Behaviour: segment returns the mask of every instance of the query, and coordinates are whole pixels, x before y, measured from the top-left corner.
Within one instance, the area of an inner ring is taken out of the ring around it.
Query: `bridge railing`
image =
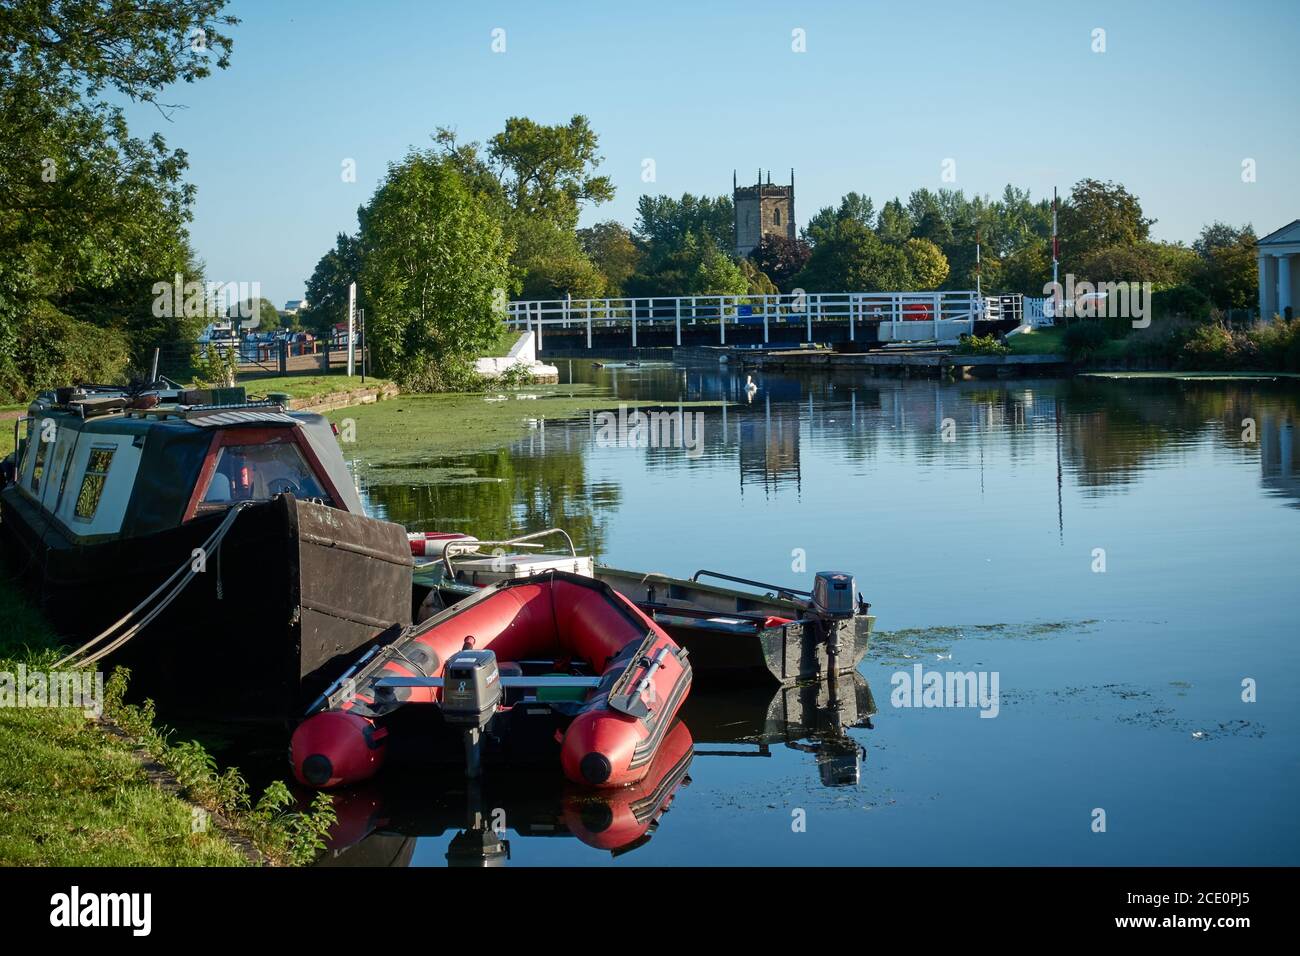
[[[931,292],[811,293],[733,296],[635,297],[592,299],[521,300],[508,303],[507,322],[514,327],[536,332],[540,349],[546,328],[585,328],[588,349],[592,346],[593,332],[599,329],[625,330],[636,348],[638,329],[671,325],[680,346],[682,327],[716,326],[720,344],[725,344],[728,329],[762,326],[764,343],[768,342],[773,326],[803,325],[809,342],[813,340],[813,323],[847,322],[849,339],[853,341],[864,324],[877,324],[879,341],[952,341],[973,331],[976,319],[997,318],[1007,297],[989,298],[972,291]]]

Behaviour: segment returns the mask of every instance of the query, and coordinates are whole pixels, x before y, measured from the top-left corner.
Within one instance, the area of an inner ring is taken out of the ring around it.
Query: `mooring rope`
[[[97,662],[125,644],[155,620],[184,590],[199,572],[195,569],[193,557],[189,556],[171,575],[141,602],[99,634],[68,654],[54,665],[55,669],[67,666],[83,666]],[[237,518],[240,511],[253,502],[238,502],[230,508],[222,521],[200,548],[205,557],[217,549]],[[117,636],[112,636],[170,587],[170,591],[139,620]],[[111,638],[110,642],[92,654],[87,654],[91,649]]]

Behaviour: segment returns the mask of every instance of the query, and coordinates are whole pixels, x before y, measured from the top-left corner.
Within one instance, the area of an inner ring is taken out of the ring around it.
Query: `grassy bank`
[[[180,741],[156,723],[150,703],[135,706],[123,703],[127,674],[119,669],[106,681],[102,722],[73,708],[0,706],[0,865],[83,866],[243,866],[263,859],[275,863],[307,863],[321,847],[334,815],[326,797],[320,797],[309,812],[299,812],[284,784],[274,784],[254,803],[236,769],[218,770],[215,762],[196,742]],[[0,570],[0,672],[16,676],[20,664],[31,672],[48,672],[59,655],[59,640],[5,572]]]
[[[1008,342],[1013,354],[1060,354],[1086,368],[1105,369],[1128,367],[1186,372],[1273,374],[1300,373],[1300,319],[1289,321],[1277,319],[1243,328],[1230,328],[1214,320],[1196,321],[1167,317],[1154,319],[1147,328],[1133,329],[1128,321],[1102,320],[1076,320],[1068,325],[1042,329],[1009,337]]]
[[[326,397],[362,388],[382,388],[392,384],[389,380],[366,375],[364,383],[360,376],[348,376],[342,373],[326,375],[291,375],[240,379],[237,384],[245,387],[250,398],[262,398],[271,393],[282,392],[294,399],[310,399]]]

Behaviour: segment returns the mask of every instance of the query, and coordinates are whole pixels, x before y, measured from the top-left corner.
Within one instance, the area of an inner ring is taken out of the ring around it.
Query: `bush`
[[[956,354],[971,355],[1005,355],[1010,354],[1011,348],[997,339],[993,334],[982,336],[966,336],[955,349]]]
[[[1197,322],[1207,321],[1210,316],[1211,302],[1204,292],[1190,285],[1180,285],[1152,293],[1152,313],[1157,317],[1182,318]]]
[[[1088,359],[1102,348],[1109,339],[1105,327],[1099,321],[1083,320],[1067,326],[1062,341],[1066,353],[1073,362]]]
[[[76,320],[46,303],[17,321],[15,331],[15,353],[11,362],[0,366],[0,393],[6,393],[19,401],[26,401],[40,391],[54,387],[80,383],[117,383],[122,381],[129,362],[129,350],[126,337],[118,332]]]
[[[1253,353],[1260,368],[1279,371],[1300,371],[1300,317],[1291,320],[1281,319],[1259,322],[1246,332],[1245,337],[1252,347]]]
[[[1236,369],[1242,364],[1241,349],[1233,334],[1221,325],[1214,324],[1198,327],[1183,346],[1176,362],[1180,369],[1214,371]]]

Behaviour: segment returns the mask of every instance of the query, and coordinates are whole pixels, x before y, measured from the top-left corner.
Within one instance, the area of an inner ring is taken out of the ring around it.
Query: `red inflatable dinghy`
[[[628,600],[601,581],[552,570],[537,576],[501,581],[444,610],[380,651],[347,682],[346,695],[334,698],[297,728],[291,741],[291,762],[298,781],[324,790],[365,780],[377,773],[385,760],[386,716],[407,703],[443,703],[443,688],[430,686],[400,686],[403,678],[442,678],[446,661],[463,650],[492,651],[500,662],[546,659],[583,659],[601,676],[565,731],[560,751],[562,770],[573,783],[593,787],[621,787],[643,779],[690,688],[691,670],[684,650]],[[493,676],[504,685],[512,679]]]

